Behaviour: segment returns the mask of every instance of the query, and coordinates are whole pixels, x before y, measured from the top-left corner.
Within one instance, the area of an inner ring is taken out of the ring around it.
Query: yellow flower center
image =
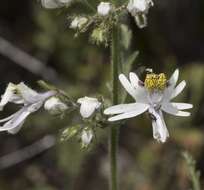
[[[167,82],[167,81],[166,77],[164,73],[157,74],[151,73],[152,74],[147,74],[144,82],[145,87],[149,90],[156,90],[154,89],[160,90],[164,90],[166,86]]]

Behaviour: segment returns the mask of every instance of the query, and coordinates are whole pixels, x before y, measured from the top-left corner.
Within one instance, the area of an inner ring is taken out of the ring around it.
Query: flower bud
[[[82,148],[86,148],[90,143],[93,137],[93,131],[91,130],[85,129],[82,131],[81,138],[82,144]]]
[[[50,98],[45,102],[44,106],[45,110],[47,110],[50,114],[55,115],[61,114],[62,113],[68,109],[68,106],[62,102],[56,97],[52,97]]]
[[[87,23],[88,19],[85,17],[75,17],[72,21],[70,25],[70,28],[73,29],[80,29]]]
[[[147,14],[150,7],[154,5],[153,4],[152,0],[130,0],[127,6],[128,11],[133,15],[131,16],[135,16],[139,13],[142,13]]]
[[[77,101],[80,105],[81,103],[80,109],[80,113],[83,118],[87,118],[91,117],[94,112],[101,106],[101,104],[96,98],[84,97],[83,98],[79,98]]]
[[[98,5],[97,10],[98,14],[101,16],[107,16],[110,12],[112,9],[112,5],[108,2],[102,2]]]

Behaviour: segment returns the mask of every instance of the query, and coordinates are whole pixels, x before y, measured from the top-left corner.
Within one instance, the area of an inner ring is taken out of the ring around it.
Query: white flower
[[[177,116],[190,116],[190,113],[182,110],[191,109],[194,106],[192,104],[171,102],[172,98],[173,99],[182,92],[186,85],[185,81],[180,82],[176,87],[176,85],[178,78],[179,74],[179,70],[177,68],[169,80],[167,81],[164,74],[155,75],[157,74],[147,74],[146,78],[144,83],[140,80],[136,74],[131,72],[129,75],[130,82],[123,74],[119,74],[119,79],[121,83],[127,92],[135,99],[136,103],[124,104],[117,105],[106,109],[103,114],[112,115],[116,114],[116,116],[110,117],[108,121],[115,121],[129,118],[134,117],[144,112],[148,111],[152,119],[153,135],[154,138],[161,142],[165,142],[169,135],[166,125],[164,121],[162,111]]]
[[[150,7],[154,5],[152,0],[130,0],[127,6],[127,8],[128,10],[135,19],[136,23],[137,23],[138,27],[143,28],[147,25],[147,20],[146,16],[148,13]]]
[[[98,5],[97,10],[98,14],[102,16],[107,16],[110,12],[112,10],[112,6],[111,3],[107,2],[102,2]]]
[[[49,98],[47,101],[46,101],[44,105],[44,109],[48,111],[50,114],[55,115],[62,113],[68,109],[68,106],[59,99],[60,98],[54,97]]]
[[[83,98],[79,98],[77,101],[77,103],[81,104],[80,109],[80,113],[83,118],[89,118],[101,105],[101,104],[96,98],[84,97]]]
[[[48,98],[56,94],[57,93],[53,91],[49,91],[44,93],[38,93],[25,85],[24,83],[19,83],[21,84],[15,85],[10,83],[7,88],[1,100],[2,109],[8,102],[11,102],[19,104],[23,104],[23,106],[20,110],[8,117],[4,119],[0,120],[0,123],[4,123],[3,126],[0,126],[0,131],[7,131],[12,134],[14,134],[18,132],[21,128],[25,120],[29,115],[30,114],[38,110]]]
[[[87,23],[88,19],[85,17],[75,17],[72,21],[70,25],[70,28],[73,29],[78,29],[76,28],[80,29],[83,25]]]
[[[142,13],[147,14],[149,10],[150,7],[153,6],[153,1],[151,0],[130,0],[127,6],[128,11],[133,15],[131,16],[135,16],[139,13]]]
[[[51,9],[60,8],[69,4],[72,0],[41,0],[42,5],[44,8]]]
[[[82,145],[83,147],[87,147],[90,143],[93,137],[93,131],[91,130],[84,129],[82,132],[81,137]]]

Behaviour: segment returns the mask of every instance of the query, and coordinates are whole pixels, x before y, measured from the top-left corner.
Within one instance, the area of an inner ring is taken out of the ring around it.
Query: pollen
[[[147,74],[144,82],[145,87],[149,90],[164,90],[166,86],[167,82],[167,81],[166,77],[164,73],[157,74],[151,73],[152,74]]]

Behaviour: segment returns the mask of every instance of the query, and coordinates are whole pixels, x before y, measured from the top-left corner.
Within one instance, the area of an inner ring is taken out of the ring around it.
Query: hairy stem
[[[117,158],[118,146],[119,126],[113,125],[110,130],[110,145],[109,149],[110,153],[110,173],[111,171],[110,180],[110,190],[118,190],[118,184],[117,165]],[[113,88],[112,101],[113,105],[118,104],[118,77],[119,57],[119,33],[118,28],[119,27],[115,26],[112,33],[112,40],[111,55],[112,61],[111,59],[112,69],[112,78]]]

